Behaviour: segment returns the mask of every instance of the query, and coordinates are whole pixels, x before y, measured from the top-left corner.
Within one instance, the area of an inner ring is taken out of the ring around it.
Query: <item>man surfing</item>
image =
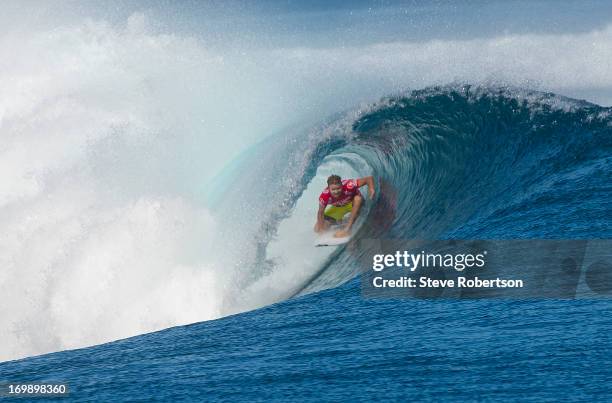
[[[345,237],[349,235],[353,224],[357,218],[364,200],[359,190],[360,187],[367,185],[369,197],[372,200],[375,194],[374,181],[372,176],[355,179],[346,179],[342,180],[340,176],[336,175],[331,175],[327,180],[328,187],[324,189],[319,198],[319,208],[317,214],[317,221],[314,228],[315,232],[320,233],[326,231],[333,224],[341,224],[344,217],[347,213],[351,213],[347,224],[340,230],[336,231],[334,237]]]

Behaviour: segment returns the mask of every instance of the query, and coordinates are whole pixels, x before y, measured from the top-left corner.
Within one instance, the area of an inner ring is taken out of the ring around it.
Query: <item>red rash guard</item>
[[[337,199],[332,196],[330,191],[328,187],[320,194],[319,201],[320,206],[326,206],[329,204],[339,207],[347,204],[351,202],[356,195],[361,195],[356,179],[345,179],[341,181],[342,185],[342,195]]]

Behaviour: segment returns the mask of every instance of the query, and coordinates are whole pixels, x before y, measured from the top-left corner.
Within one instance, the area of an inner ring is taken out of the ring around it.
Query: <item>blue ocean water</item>
[[[169,329],[97,346],[0,363],[0,379],[13,382],[52,381],[69,383],[70,396],[61,400],[89,401],[208,400],[249,401],[294,400],[460,400],[575,401],[612,399],[612,302],[608,300],[460,300],[362,299],[360,292],[358,259],[369,251],[356,249],[349,244],[334,251],[310,278],[287,295],[290,299],[257,310],[210,321]],[[235,177],[223,197],[238,200],[236,193],[251,191],[252,177],[285,177],[275,204],[256,199],[238,213],[258,218],[245,224],[245,233],[259,232],[247,270],[260,274],[279,264],[266,256],[266,246],[277,236],[279,223],[297,213],[294,209],[322,161],[331,159],[373,172],[381,188],[354,240],[372,238],[486,239],[577,239],[612,238],[612,128],[611,109],[551,94],[515,88],[460,85],[427,88],[390,97],[369,108],[337,115],[316,128],[277,135],[254,148],[233,172],[250,172]]]
[[[611,339],[608,332],[612,305],[607,301],[469,301],[365,300],[360,297],[358,284],[354,281],[344,286],[232,317],[172,329],[85,349],[59,353],[3,364],[0,373],[3,379],[26,381],[34,379],[69,382],[73,400],[119,401],[130,400],[220,400],[243,401],[296,400],[442,400],[492,400],[571,401],[610,398]]]

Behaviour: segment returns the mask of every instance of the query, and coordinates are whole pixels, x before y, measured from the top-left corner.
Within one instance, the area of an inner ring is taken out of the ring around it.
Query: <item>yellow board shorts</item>
[[[324,213],[325,216],[330,217],[338,221],[342,221],[342,220],[346,214],[352,212],[352,201],[347,204],[342,206],[328,206]]]

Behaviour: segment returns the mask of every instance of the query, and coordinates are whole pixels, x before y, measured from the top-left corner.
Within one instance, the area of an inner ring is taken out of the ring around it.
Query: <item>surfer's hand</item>
[[[339,230],[335,232],[334,237],[338,238],[342,237],[346,237],[349,236],[350,232],[350,230],[344,229],[343,230]]]
[[[375,195],[375,191],[373,187],[372,187],[368,189],[369,198],[372,200],[373,200]]]

